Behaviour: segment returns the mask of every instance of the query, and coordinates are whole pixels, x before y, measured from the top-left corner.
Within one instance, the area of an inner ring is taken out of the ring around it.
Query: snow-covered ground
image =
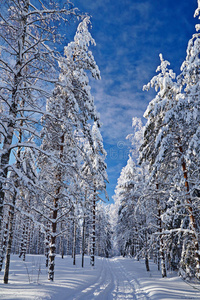
[[[139,262],[133,259],[118,257],[108,259],[104,258],[96,257],[96,265],[94,269],[90,267],[89,261],[89,257],[85,257],[85,267],[81,269],[81,258],[77,255],[77,265],[73,267],[71,257],[66,257],[62,260],[58,255],[56,258],[56,266],[55,281],[51,284],[47,279],[47,271],[45,267],[45,258],[42,256],[28,255],[25,263],[16,256],[12,256],[10,271],[10,279],[8,285],[4,285],[1,279],[0,286],[0,299],[19,300],[33,300],[47,299],[58,300],[86,300],[99,299],[103,300],[120,299],[146,300],[150,299],[154,300],[169,299],[200,299],[200,285],[192,283],[192,285],[185,282],[174,273],[168,273],[168,278],[162,278],[155,265],[150,262],[151,272],[146,272],[143,260]]]

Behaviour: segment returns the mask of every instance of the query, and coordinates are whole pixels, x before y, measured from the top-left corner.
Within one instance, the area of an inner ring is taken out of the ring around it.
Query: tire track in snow
[[[103,284],[99,285],[99,287],[93,292],[94,298],[92,299],[97,299],[102,300],[102,299],[106,300],[110,299],[108,297],[113,289],[114,287],[114,280],[111,268],[110,267],[109,260],[108,258],[104,258],[105,264],[105,275],[104,279]]]
[[[114,299],[116,300],[129,299],[136,300],[134,287],[132,286],[124,275],[124,272],[121,267],[118,260],[114,259],[110,259],[109,262],[110,268],[112,275],[114,283],[114,288],[113,288],[111,293],[108,295],[107,299],[110,300]]]
[[[124,267],[120,261],[117,262],[119,263],[122,273],[123,271],[124,276],[133,287],[135,291],[135,299],[138,300],[150,300],[150,299],[146,293],[144,291],[140,285],[138,281],[131,273],[132,272],[127,272],[127,271]]]
[[[113,258],[115,259],[110,259],[102,258],[102,266],[101,271],[95,283],[92,284],[85,288],[77,294],[71,299],[76,300],[120,300],[124,299],[133,300],[148,300],[150,299],[144,292],[141,288],[136,278],[129,277],[127,271],[121,263],[119,259]]]
[[[107,289],[111,282],[110,273],[109,271],[108,273],[107,260],[108,259],[102,258],[102,265],[101,272],[97,279],[96,278],[96,282],[90,285],[81,291],[80,290],[79,294],[74,296],[73,299],[74,300],[85,300],[102,299],[102,293],[104,295]],[[107,299],[105,298],[103,298],[103,299]]]

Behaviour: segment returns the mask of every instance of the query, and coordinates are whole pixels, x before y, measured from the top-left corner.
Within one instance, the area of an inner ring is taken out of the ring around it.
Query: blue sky
[[[104,141],[104,145],[108,154],[107,157],[108,174],[110,182],[107,189],[111,203],[115,187],[122,168],[126,163],[130,145],[125,137],[132,132],[132,117],[138,117],[142,118],[148,103],[153,98],[153,92],[148,93],[142,91],[142,87],[155,75],[155,71],[159,63],[159,53],[163,54],[164,59],[168,60],[171,64],[171,68],[178,74],[182,63],[185,58],[186,52],[187,44],[193,33],[195,33],[195,24],[199,21],[193,18],[194,12],[197,7],[197,0],[110,0],[75,0],[73,4],[82,11],[91,15],[92,26],[91,33],[97,44],[92,50],[101,72],[102,80],[99,82],[91,81],[92,90],[97,108],[100,113],[103,125],[101,131]]]

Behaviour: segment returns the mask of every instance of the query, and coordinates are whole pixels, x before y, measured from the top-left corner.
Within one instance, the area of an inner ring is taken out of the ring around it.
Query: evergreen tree
[[[85,160],[89,160],[89,167],[92,175],[95,167],[89,156],[84,149],[84,142],[88,144],[95,156],[95,151],[102,151],[96,149],[99,145],[95,140],[97,132],[93,133],[90,126],[89,121],[95,120],[99,125],[99,121],[94,104],[94,100],[91,95],[87,71],[91,72],[92,76],[96,79],[100,78],[99,70],[94,60],[92,53],[88,49],[89,45],[95,43],[88,30],[90,22],[87,16],[79,25],[73,42],[69,43],[64,49],[65,57],[58,62],[61,69],[59,81],[52,96],[47,103],[47,113],[45,117],[44,136],[42,148],[50,153],[50,156],[42,155],[40,161],[41,173],[46,185],[49,187],[48,192],[53,201],[53,205],[48,204],[52,214],[52,228],[50,250],[49,281],[54,279],[54,260],[56,248],[57,223],[56,219],[63,220],[59,215],[62,214],[59,209],[64,205],[73,208],[74,214],[83,196],[80,183],[84,179],[84,175],[80,173],[81,167]],[[76,232],[77,222],[74,215],[74,233]],[[52,155],[54,156],[54,161],[50,160]],[[103,171],[100,168],[97,172]],[[48,203],[52,202],[49,198]],[[100,184],[98,180],[96,184]],[[71,207],[71,201],[73,202]]]

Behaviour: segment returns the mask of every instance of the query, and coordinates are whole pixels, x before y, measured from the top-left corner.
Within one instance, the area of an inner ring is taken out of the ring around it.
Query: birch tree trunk
[[[96,190],[94,190],[94,196],[92,210],[92,240],[91,257],[91,266],[94,266],[95,262],[95,245],[96,247],[95,243],[96,239],[95,241],[96,236],[95,238],[96,224]]]
[[[68,217],[67,224],[67,255],[71,254],[70,253],[70,221]]]
[[[60,253],[63,260],[64,257],[64,234],[62,234],[60,238]],[[63,227],[63,221],[61,221],[61,229],[60,229],[62,233]]]
[[[73,242],[73,252],[72,250],[73,256],[73,265],[77,264],[76,263],[76,228],[77,230],[76,225],[76,221],[74,221],[74,227]]]
[[[18,41],[18,47],[16,57],[16,62],[14,76],[13,81],[14,85],[12,89],[12,99],[10,107],[7,128],[7,134],[4,139],[3,146],[3,154],[1,155],[0,166],[0,174],[6,181],[8,174],[8,167],[10,159],[11,150],[11,146],[13,139],[15,122],[16,122],[18,102],[19,102],[19,88],[21,84],[22,79],[21,68],[23,64],[24,50],[24,46],[27,27],[27,16],[29,5],[29,1],[26,1],[26,5],[25,3],[24,7],[23,17],[20,24],[21,28],[21,35]],[[2,228],[3,208],[5,193],[3,187],[3,183],[0,181],[0,232]]]
[[[8,284],[9,273],[10,261],[10,257],[13,239],[14,222],[15,206],[17,198],[17,190],[19,186],[19,181],[16,174],[13,174],[13,176],[14,180],[13,180],[15,188],[13,192],[12,199],[12,205],[10,205],[9,215],[9,219],[8,238],[7,249],[6,254],[6,258],[4,276],[4,283]],[[16,159],[17,157],[16,167],[19,168],[20,168],[20,157],[21,149],[19,146],[17,149]],[[21,142],[22,140],[22,132],[20,129],[19,134],[18,141]],[[23,125],[23,121],[21,119],[20,123],[21,127]]]
[[[149,259],[148,250],[147,235],[147,230],[145,230],[145,261],[146,271],[150,271],[149,264]],[[146,224],[146,219],[145,222]]]
[[[49,259],[49,247],[50,237],[49,230],[48,229],[46,230],[45,245],[45,251],[46,263],[46,267],[48,267]],[[47,229],[49,226],[47,224]]]
[[[23,257],[23,261],[25,261],[26,254],[27,244],[28,237],[29,225],[29,218],[25,218],[24,220],[23,229],[20,248],[19,258],[22,257]]]
[[[167,276],[166,267],[165,259],[164,244],[163,236],[162,232],[162,228],[161,211],[160,202],[158,196],[157,199],[158,215],[158,224],[160,235],[159,249],[161,264],[161,269],[162,277],[166,277]],[[158,184],[156,184],[156,188],[157,190],[159,189]]]
[[[149,265],[149,261],[147,249],[145,249],[145,261],[146,271],[150,271]]]
[[[58,211],[58,202],[59,198],[57,197],[58,198],[54,198],[54,204],[53,202],[54,208],[52,218],[52,228],[50,242],[50,248],[49,259],[49,263],[48,280],[54,281],[54,268],[55,264],[56,246],[56,236],[57,222],[56,222]],[[59,189],[58,187],[57,194],[59,194]]]
[[[8,283],[9,275],[10,260],[11,250],[13,238],[14,220],[14,213],[15,209],[16,197],[17,195],[15,191],[12,200],[12,205],[10,206],[9,215],[9,230],[8,239],[6,255],[5,267],[4,276],[4,283],[6,284]]]
[[[158,271],[160,271],[160,238],[159,236],[159,240],[156,241],[156,252],[157,266]]]
[[[9,222],[9,217],[5,225],[5,228],[3,233],[3,237],[2,246],[0,260],[0,273],[1,271],[3,266],[4,256],[5,258],[6,247],[8,234]]]
[[[55,196],[53,202],[53,207],[52,224],[52,228],[50,244],[49,263],[49,265],[48,280],[54,281],[54,268],[55,264],[56,246],[56,240],[57,224],[58,208],[59,210],[58,205],[60,198],[61,185],[62,175],[60,170],[56,176],[58,186],[55,192]],[[63,133],[61,137],[60,152],[60,160],[62,161],[63,154],[64,148],[64,135]]]
[[[82,235],[82,269],[84,266],[84,261],[85,247],[85,215],[83,219]]]

